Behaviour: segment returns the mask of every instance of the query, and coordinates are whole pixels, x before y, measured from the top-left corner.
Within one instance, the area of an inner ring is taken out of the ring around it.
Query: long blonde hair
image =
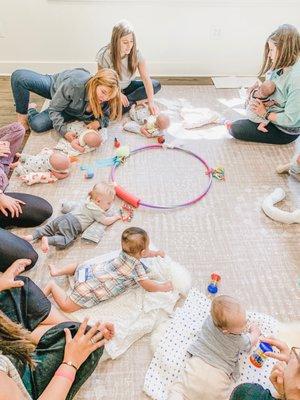
[[[132,34],[133,40],[133,46],[128,56],[128,69],[131,74],[134,74],[138,66],[137,50],[136,43],[136,37],[132,26],[126,20],[122,20],[116,24],[113,28],[110,45],[109,46],[113,68],[117,73],[120,79],[121,77],[121,44],[120,39],[125,36]]]
[[[300,35],[297,29],[292,25],[287,24],[283,24],[276,29],[267,39],[265,46],[264,52],[263,63],[260,71],[259,76],[263,75],[270,69],[274,70],[288,67],[294,65],[297,61],[300,55]],[[270,59],[269,54],[269,41],[272,41],[276,47],[277,53],[276,58],[274,62]]]
[[[13,322],[0,310],[0,350],[3,355],[13,356],[22,361],[28,363],[32,367],[36,366],[32,358],[32,354],[35,349],[35,345],[33,343],[30,339],[28,331],[21,327],[22,326]]]
[[[118,75],[113,69],[103,68],[96,73],[93,77],[89,79],[86,85],[88,96],[89,103],[91,107],[93,114],[97,119],[103,116],[102,108],[97,97],[97,86],[102,85],[108,88],[110,93],[110,100],[108,100],[109,105],[110,109],[110,119],[114,120],[120,117],[122,108],[121,97],[121,93],[119,85]]]

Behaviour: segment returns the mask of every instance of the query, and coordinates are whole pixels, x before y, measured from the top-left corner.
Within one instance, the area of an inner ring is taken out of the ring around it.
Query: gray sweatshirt
[[[68,116],[72,117],[76,120],[90,121],[95,119],[91,113],[85,113],[88,101],[85,85],[92,76],[88,70],[77,68],[79,69],[67,70],[51,76],[52,82],[50,90],[52,98],[49,107],[49,115],[53,123],[54,129],[63,136],[67,133],[67,126],[64,120],[64,113]],[[108,126],[109,118],[109,112],[108,103],[103,103],[103,110],[104,116],[98,120],[101,128]]]

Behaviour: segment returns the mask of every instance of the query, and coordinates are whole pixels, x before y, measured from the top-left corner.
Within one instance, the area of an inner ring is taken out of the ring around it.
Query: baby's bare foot
[[[52,277],[59,276],[59,272],[57,268],[52,264],[48,264],[50,265],[48,266],[50,271],[50,274]]]
[[[46,236],[43,236],[41,240],[41,248],[44,253],[48,253],[49,249],[49,245],[48,240]]]
[[[20,235],[21,238],[29,242],[31,242],[33,240],[33,236],[31,235]]]

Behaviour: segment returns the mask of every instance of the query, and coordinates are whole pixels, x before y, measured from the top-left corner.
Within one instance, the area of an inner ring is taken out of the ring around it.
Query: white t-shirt
[[[126,55],[121,61],[121,76],[119,81],[121,89],[122,90],[129,86],[129,85],[133,79],[134,81],[136,74],[136,70],[132,75],[128,69],[128,55]],[[99,66],[103,68],[112,68],[113,70],[113,64],[111,58],[111,54],[109,46],[103,46],[105,47],[101,48],[97,55],[96,62],[97,60],[98,66]],[[141,53],[138,49],[137,52],[137,57],[138,63],[142,62],[143,58]]]

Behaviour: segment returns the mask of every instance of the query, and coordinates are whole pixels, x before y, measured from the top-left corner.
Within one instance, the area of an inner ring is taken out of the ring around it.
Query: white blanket
[[[157,323],[160,322],[173,312],[176,303],[180,296],[179,291],[168,292],[164,293],[160,292],[148,292],[140,287],[136,287],[115,298],[106,301],[90,309],[83,309],[69,315],[74,320],[82,321],[88,315],[90,324],[94,323],[99,320],[104,321],[109,321],[114,323],[116,333],[114,338],[106,344],[105,349],[107,354],[110,358],[114,359],[122,354],[137,340],[154,329]],[[168,257],[163,258],[157,257],[142,260],[150,269],[149,277],[159,281],[165,281],[171,279],[172,270],[180,268],[181,274],[184,269]],[[100,262],[114,258],[119,254],[119,250],[96,258],[91,261],[98,261]],[[182,276],[182,280],[190,281],[189,273],[186,270],[186,276]]]
[[[159,400],[167,400],[168,389],[171,383],[179,379],[184,367],[185,362],[187,355],[187,349],[196,337],[197,332],[201,329],[202,324],[209,313],[210,309],[210,301],[196,289],[191,289],[183,307],[177,309],[173,317],[170,321],[155,353],[145,377],[144,390],[152,399]],[[249,361],[249,355],[245,353],[241,353],[239,358],[241,376],[239,380],[236,384],[247,382],[259,383],[266,388],[273,389],[268,378],[275,361],[271,359],[267,360],[261,369],[255,368]],[[250,321],[258,323],[264,335],[277,337],[278,332],[278,322],[273,318],[269,316],[252,312],[247,314]]]

